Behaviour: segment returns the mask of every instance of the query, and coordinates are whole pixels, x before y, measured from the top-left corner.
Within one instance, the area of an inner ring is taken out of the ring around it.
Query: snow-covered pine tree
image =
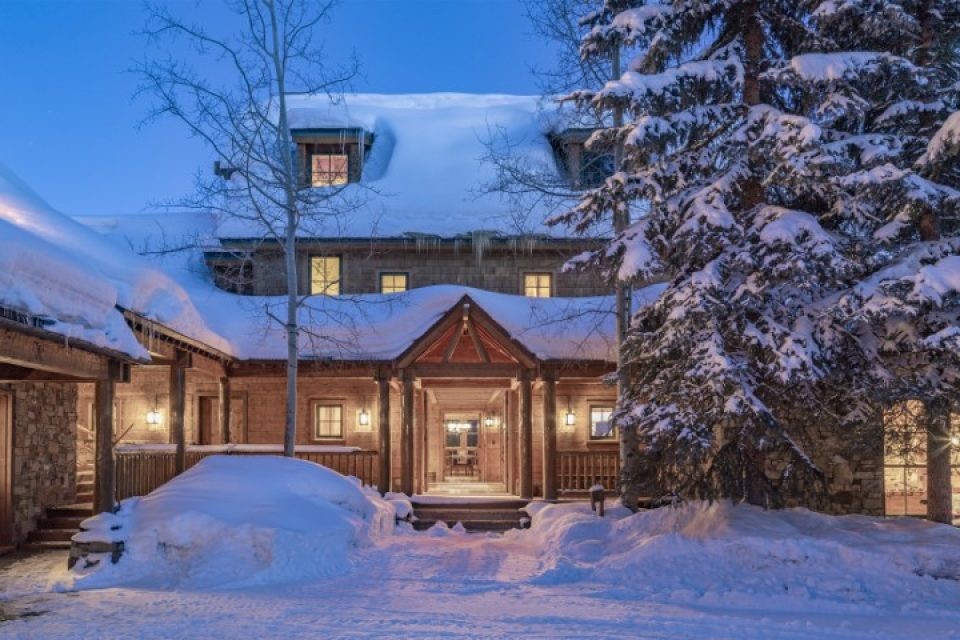
[[[872,125],[898,95],[910,100],[931,84],[913,62],[892,46],[850,52],[831,21],[848,1],[677,0],[664,5],[643,2],[606,4],[593,16],[595,26],[584,42],[584,55],[590,55],[611,31],[634,54],[625,74],[599,91],[579,91],[570,98],[609,110],[623,108],[630,116],[625,127],[603,129],[594,136],[599,143],[619,142],[626,150],[619,171],[563,219],[585,230],[631,202],[646,201],[650,210],[594,258],[627,280],[668,277],[671,285],[656,304],[637,313],[626,349],[634,370],[630,392],[617,410],[620,427],[636,429],[643,455],[637,468],[624,468],[625,483],[652,482],[658,492],[733,497],[770,505],[778,504],[787,481],[794,491],[816,488],[820,474],[803,447],[805,422],[828,419],[826,382],[848,384],[847,399],[857,404],[874,390],[876,346],[850,338],[852,310],[838,303],[891,257],[874,243],[880,218],[857,198],[866,178],[886,175],[885,156],[900,153],[905,142]],[[942,205],[949,194],[926,181],[914,183],[930,189],[930,202]],[[879,207],[896,209],[895,202],[877,188]],[[866,20],[861,30],[881,34],[877,20]],[[862,3],[877,5],[896,13],[898,3]],[[797,406],[809,411],[805,421],[796,420]]]
[[[836,0],[820,2],[811,15],[819,36],[852,50],[841,65],[835,64],[818,81],[810,99],[812,112],[835,112],[829,125],[849,133],[850,161],[832,181],[842,188],[833,208],[838,219],[846,220],[858,238],[862,272],[857,285],[833,302],[827,312],[844,319],[865,367],[862,371],[839,371],[837,377],[883,406],[904,399],[924,400],[927,432],[928,517],[942,522],[952,521],[950,411],[960,384],[960,236],[960,60],[960,3],[955,0]],[[803,70],[796,60],[780,77],[787,81]],[[902,434],[911,447],[912,434]],[[907,73],[896,73],[895,67],[907,68]]]

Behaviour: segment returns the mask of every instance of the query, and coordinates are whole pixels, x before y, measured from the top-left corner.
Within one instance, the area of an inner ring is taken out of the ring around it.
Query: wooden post
[[[400,471],[401,491],[408,495],[413,495],[414,465],[414,379],[411,372],[405,371],[403,375],[403,391],[401,437],[401,467]]]
[[[186,469],[185,440],[185,403],[186,371],[190,358],[187,352],[177,351],[173,362],[170,366],[169,389],[169,413],[170,437],[176,446],[175,467],[175,474],[181,474]]]
[[[391,437],[390,414],[390,379],[388,375],[382,374],[377,377],[379,399],[378,404],[379,462],[379,488],[382,494],[391,491]]]
[[[231,390],[230,379],[222,376],[219,380],[219,417],[221,440],[223,444],[230,444],[231,440]]]
[[[533,498],[533,438],[532,415],[532,390],[531,371],[523,370],[520,375],[520,408],[521,412],[519,445],[520,459],[520,498],[529,500]]]
[[[952,524],[951,452],[949,403],[945,399],[937,398],[926,403],[927,439],[927,518],[932,521],[948,524]]]
[[[550,373],[544,376],[544,417],[543,440],[543,491],[545,500],[557,500],[556,468],[557,450],[556,393],[556,374]]]
[[[122,364],[112,359],[108,364],[108,375],[106,379],[97,380],[95,384],[95,418],[96,422],[95,451],[94,513],[112,512],[115,504],[115,477],[113,445],[115,390],[116,381],[122,378]]]
[[[422,422],[420,463],[421,471],[420,481],[421,483],[421,492],[427,492],[429,487],[428,485],[429,465],[429,421],[428,396],[426,392],[422,390],[421,395],[422,402],[421,403],[422,411],[421,420]]]

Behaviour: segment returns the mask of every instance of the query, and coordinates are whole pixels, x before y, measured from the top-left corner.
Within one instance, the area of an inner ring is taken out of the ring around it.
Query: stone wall
[[[36,526],[37,519],[43,516],[46,507],[75,502],[76,459],[77,385],[69,383],[15,383],[0,386],[13,394],[13,485],[14,541],[20,543]]]

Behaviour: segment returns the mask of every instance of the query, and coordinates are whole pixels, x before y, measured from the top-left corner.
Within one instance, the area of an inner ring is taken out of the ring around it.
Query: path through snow
[[[50,553],[17,561],[0,571],[0,608],[6,615],[42,610],[43,614],[0,623],[0,638],[220,638],[614,638],[870,638],[960,637],[960,614],[885,614],[869,609],[841,614],[810,611],[782,611],[713,602],[711,606],[642,599],[637,591],[587,582],[543,584],[533,535],[515,534],[502,537],[473,534],[435,536],[411,533],[396,536],[363,553],[353,574],[303,583],[239,590],[161,591],[141,587],[62,593],[50,590],[57,580],[66,578],[64,553]]]

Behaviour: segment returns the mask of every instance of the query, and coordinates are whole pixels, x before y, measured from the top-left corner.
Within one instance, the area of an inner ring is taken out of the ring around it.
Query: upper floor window
[[[590,435],[591,439],[612,439],[616,436],[612,421],[613,406],[590,406]]]
[[[317,187],[343,185],[349,181],[349,156],[345,154],[326,154],[316,153],[311,156],[311,186]]]
[[[574,188],[596,188],[615,172],[614,156],[611,148],[602,146],[597,143],[587,144],[595,130],[590,128],[569,128],[552,136],[551,140],[559,165]]]
[[[409,287],[409,275],[406,273],[395,272],[393,273],[381,273],[379,287],[381,293],[395,293],[407,291]]]
[[[552,296],[552,283],[553,277],[551,273],[526,273],[524,276],[524,296],[531,297],[547,298]]]
[[[311,261],[311,286],[310,293],[314,295],[339,295],[341,291],[341,256],[312,256]]]

